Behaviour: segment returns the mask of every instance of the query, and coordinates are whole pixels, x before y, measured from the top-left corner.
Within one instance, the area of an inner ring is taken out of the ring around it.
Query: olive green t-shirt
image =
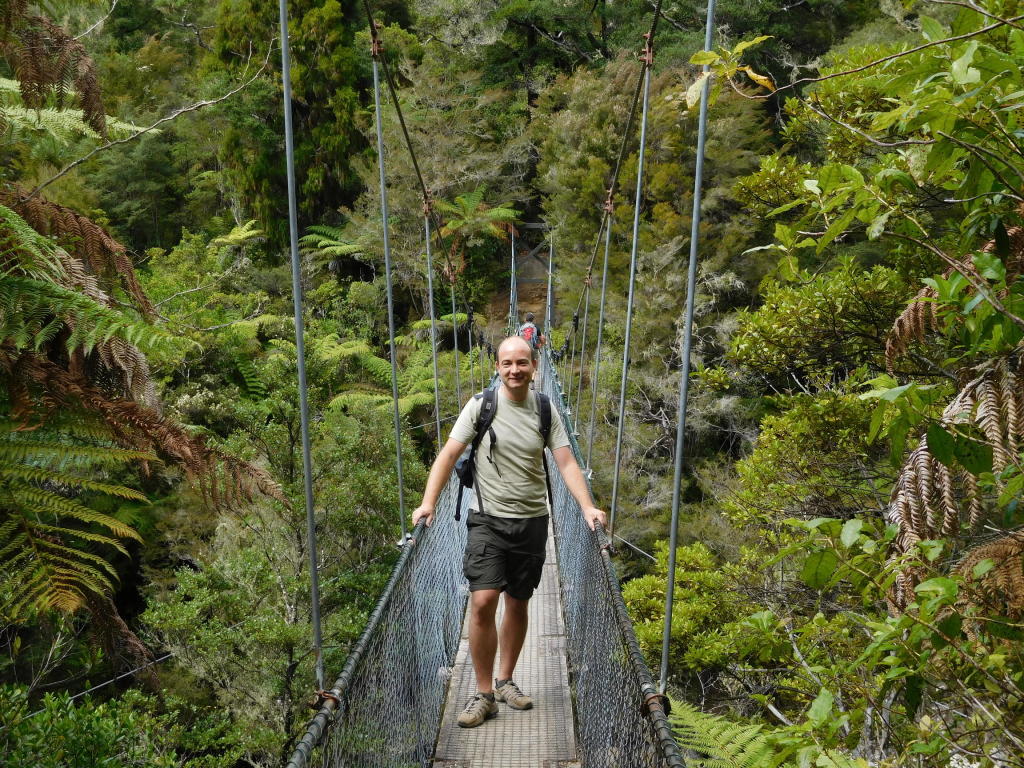
[[[539,409],[536,393],[532,391],[521,404],[511,400],[499,388],[492,428],[497,442],[492,450],[490,433],[484,435],[477,452],[475,476],[485,512],[496,517],[535,517],[547,514],[547,496],[542,458],[544,448],[540,432]],[[464,406],[449,436],[458,442],[470,444],[475,437],[477,421],[482,404],[482,398],[474,397]],[[569,445],[569,438],[556,408],[552,403],[552,419],[547,445],[552,450]],[[476,490],[469,492],[471,509],[479,510]]]

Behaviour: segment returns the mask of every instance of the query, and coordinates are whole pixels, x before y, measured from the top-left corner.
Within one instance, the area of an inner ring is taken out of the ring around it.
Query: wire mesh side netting
[[[453,520],[457,484],[450,480],[439,499],[431,528],[417,527],[372,617],[330,693],[337,697],[336,709],[317,730],[314,720],[305,740],[322,743],[315,759],[307,752],[300,760],[295,755],[289,765],[299,768],[309,765],[405,768],[430,763],[453,661],[457,652],[468,591],[461,569],[466,535],[466,524]]]
[[[605,546],[607,537],[588,528],[574,499],[557,471],[551,473],[554,524],[567,642],[569,672],[573,688],[581,764],[587,768],[648,768],[652,766],[684,766],[684,762],[673,739],[657,689],[643,659],[623,602],[615,570]],[[558,377],[546,354],[542,370],[542,390],[551,397],[565,423],[575,456],[582,466],[582,457],[565,408]]]

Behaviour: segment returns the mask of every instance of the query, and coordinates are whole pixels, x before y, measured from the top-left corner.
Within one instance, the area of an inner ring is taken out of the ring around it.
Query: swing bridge
[[[613,534],[617,510],[644,169],[647,121],[655,36],[662,3],[658,0],[639,60],[641,65],[585,279],[566,339],[559,351],[543,348],[535,386],[549,396],[566,428],[576,460],[589,479],[597,405],[596,385],[590,386],[590,427],[580,421],[585,381],[597,382],[601,363],[612,224],[619,179],[639,107],[639,148],[614,460],[608,529],[590,530],[559,472],[550,472],[552,498],[547,558],[541,583],[529,605],[529,632],[516,669],[516,680],[537,702],[533,709],[519,712],[502,704],[497,717],[474,729],[459,729],[455,717],[476,689],[466,633],[468,586],[461,570],[467,526],[453,518],[458,483],[453,474],[439,499],[431,528],[421,523],[407,533],[402,458],[385,156],[381,116],[381,70],[422,192],[428,302],[435,385],[434,422],[439,441],[442,435],[438,382],[433,240],[446,251],[428,188],[421,173],[368,0],[363,0],[370,29],[391,363],[399,513],[403,537],[399,559],[365,629],[332,686],[327,688],[323,665],[307,407],[295,189],[287,2],[279,0],[290,228],[309,560],[312,577],[312,628],[317,684],[316,712],[295,744],[287,768],[314,766],[472,768],[677,768],[686,764],[671,731],[665,688],[672,605],[695,286],[708,89],[704,79],[699,121],[675,459],[675,472],[661,669],[655,678],[643,657],[626,610],[612,557]],[[588,354],[592,278],[603,239],[604,253],[594,347]],[[507,335],[514,334],[519,322],[516,247],[513,233]],[[544,331],[553,328],[554,232],[550,234]],[[455,343],[455,392],[460,403],[458,310],[454,282],[449,286]],[[715,0],[708,0],[705,50],[711,50]],[[474,338],[471,323],[467,323],[471,385]],[[576,439],[586,433],[586,456]]]
[[[438,501],[433,526],[414,528],[364,632],[332,688],[321,696],[322,703],[293,755],[289,768],[317,765],[387,767],[409,766],[551,768],[578,766],[620,768],[684,765],[668,723],[665,703],[642,656],[623,602],[606,535],[589,529],[558,471],[551,471],[553,530],[543,582],[530,603],[530,630],[516,678],[538,700],[533,710],[514,711],[501,704],[500,715],[475,729],[459,729],[454,718],[476,688],[462,624],[468,591],[461,569],[466,523],[453,520],[457,482],[451,480]],[[569,432],[577,459],[582,459],[564,403],[559,377],[545,354],[539,388],[547,393]]]

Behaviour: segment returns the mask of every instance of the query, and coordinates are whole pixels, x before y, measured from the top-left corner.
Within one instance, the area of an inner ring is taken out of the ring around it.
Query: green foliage
[[[744,368],[780,381],[794,376],[813,385],[826,385],[832,381],[846,379],[865,365],[879,372],[884,370],[883,350],[886,334],[911,293],[905,279],[893,269],[878,266],[866,271],[847,258],[833,271],[817,276],[806,274],[796,283],[769,281],[761,287],[762,304],[756,311],[739,313],[739,326],[730,341],[730,358]]]
[[[703,756],[686,761],[697,768],[776,768],[790,764],[785,761],[786,754],[777,750],[762,726],[738,724],[717,716],[707,714],[684,702],[673,701],[670,719],[676,736],[681,747],[698,752]]]
[[[123,768],[145,765],[157,768],[228,768],[240,753],[230,745],[239,736],[222,713],[197,711],[174,700],[160,706],[156,699],[135,691],[129,691],[119,698],[98,702],[89,698],[73,704],[67,694],[47,694],[38,713],[33,712],[25,687],[4,685],[0,689],[0,749],[9,768],[93,768],[98,765]],[[215,757],[207,753],[210,748],[225,748],[222,755]]]
[[[733,644],[748,605],[737,592],[730,588],[739,571],[722,564],[701,542],[677,548],[676,584],[670,643],[670,664],[677,675],[722,667],[741,660]],[[623,589],[623,597],[634,623],[634,628],[642,649],[652,661],[660,655],[663,634],[665,589],[668,572],[668,547],[660,541],[656,554],[658,561],[653,572],[627,582]]]
[[[7,275],[0,279],[0,336],[17,351],[28,350],[38,352],[61,335],[65,336],[64,346],[68,351],[79,350],[88,353],[115,336],[145,351],[149,351],[159,346],[168,346],[171,340],[161,329],[135,319],[117,310],[99,303],[88,296],[48,281]]]
[[[54,609],[71,613],[84,605],[90,595],[104,595],[111,591],[117,572],[104,555],[111,550],[127,555],[126,541],[141,539],[133,528],[90,506],[90,497],[113,497],[147,503],[146,495],[125,486],[94,479],[99,467],[154,459],[151,455],[117,448],[66,432],[58,433],[48,430],[20,431],[17,424],[8,421],[0,425],[0,557],[0,568],[5,586],[0,595],[4,620],[17,623],[38,612]]]
[[[758,521],[768,525],[787,517],[813,518],[821,516],[843,516],[880,503],[882,494],[888,495],[881,467],[883,456],[879,448],[872,445],[867,433],[872,408],[855,395],[824,392],[819,395],[800,395],[775,399],[782,413],[765,415],[754,451],[736,465],[739,485],[736,493],[726,499],[723,510],[737,524]]]

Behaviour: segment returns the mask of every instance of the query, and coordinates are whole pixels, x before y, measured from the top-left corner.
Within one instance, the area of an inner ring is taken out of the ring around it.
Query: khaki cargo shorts
[[[514,598],[528,601],[539,583],[544,565],[548,526],[548,516],[525,518],[511,518],[497,517],[473,511],[468,516],[468,535],[464,561],[464,573],[469,582],[471,591],[490,589],[502,590]]]

